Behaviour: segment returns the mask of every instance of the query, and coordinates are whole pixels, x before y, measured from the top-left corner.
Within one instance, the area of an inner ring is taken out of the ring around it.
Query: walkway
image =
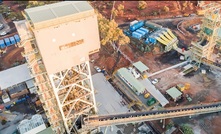
[[[148,77],[152,77],[153,76],[159,74],[168,70],[176,68],[183,65],[187,64],[189,61],[185,61],[183,62],[170,67],[164,69],[154,73],[148,75]]]

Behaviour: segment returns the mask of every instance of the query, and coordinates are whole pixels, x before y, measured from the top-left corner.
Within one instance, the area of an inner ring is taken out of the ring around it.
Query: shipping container
[[[140,21],[135,20],[131,22],[130,21],[130,26],[131,26],[139,22]]]
[[[14,38],[15,37],[9,37],[10,41],[12,45],[16,44],[16,42]]]
[[[155,38],[150,37],[150,38],[147,39],[151,42],[150,43],[156,44],[156,42],[157,42]]]
[[[132,34],[132,38],[133,37],[137,39],[141,39],[142,35],[136,32],[133,32]]]
[[[131,36],[131,33],[129,31],[125,30],[124,31],[123,33],[127,36]]]
[[[138,30],[135,31],[139,33],[143,36],[146,34],[144,31],[138,29]]]
[[[144,21],[139,21],[139,22],[131,26],[130,27],[130,31],[132,31],[132,32],[142,27],[143,25],[144,27]]]
[[[10,40],[8,39],[10,38],[4,38],[4,39],[6,46],[10,46],[11,44]]]
[[[149,30],[145,28],[142,27],[139,29],[145,32],[145,34],[149,33]]]
[[[20,42],[20,38],[17,34],[15,35],[14,36],[14,37],[17,43]]]
[[[6,47],[4,41],[5,40],[0,40],[0,48],[2,49]]]

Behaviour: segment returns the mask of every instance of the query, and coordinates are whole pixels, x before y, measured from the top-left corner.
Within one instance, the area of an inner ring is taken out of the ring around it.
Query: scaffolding
[[[218,40],[219,40],[218,33],[221,26],[221,21],[220,12],[221,4],[217,3],[212,3],[208,5],[206,5],[202,8],[208,12],[205,12],[202,22],[201,30],[198,35],[199,39],[199,40],[195,42],[191,42],[192,46],[192,60],[193,60],[199,63],[199,65],[204,61],[208,61],[203,59],[213,60],[211,57],[212,54],[215,46],[216,45]]]

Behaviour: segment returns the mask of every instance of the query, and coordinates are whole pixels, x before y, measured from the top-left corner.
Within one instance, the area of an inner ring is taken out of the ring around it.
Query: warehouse
[[[122,68],[117,71],[116,76],[120,78],[123,82],[128,87],[132,90],[138,95],[143,94],[144,90],[145,92],[145,87],[135,78],[133,76],[128,70],[129,69],[123,68]]]
[[[28,68],[27,64],[23,64],[18,66],[10,68],[0,72],[0,84],[1,90],[8,90],[9,92],[10,97],[13,99],[25,94],[30,93],[28,92],[29,90],[31,94],[32,93],[36,93],[36,87],[35,87],[33,79],[31,75],[30,76],[30,71]]]

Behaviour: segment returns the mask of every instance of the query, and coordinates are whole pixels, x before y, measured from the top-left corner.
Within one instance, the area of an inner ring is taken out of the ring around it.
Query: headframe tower
[[[42,103],[48,119],[53,129],[56,133],[76,133],[80,126],[79,123],[83,116],[87,116],[96,113],[97,108],[96,107],[94,91],[89,64],[89,55],[98,51],[100,47],[97,17],[91,5],[85,1],[65,1],[57,3],[31,8],[24,10],[23,14],[25,17],[25,21],[15,22],[16,27],[22,40],[19,46],[24,47],[24,51],[22,54],[26,59],[31,73],[35,79],[35,84],[38,88],[39,97]]]

